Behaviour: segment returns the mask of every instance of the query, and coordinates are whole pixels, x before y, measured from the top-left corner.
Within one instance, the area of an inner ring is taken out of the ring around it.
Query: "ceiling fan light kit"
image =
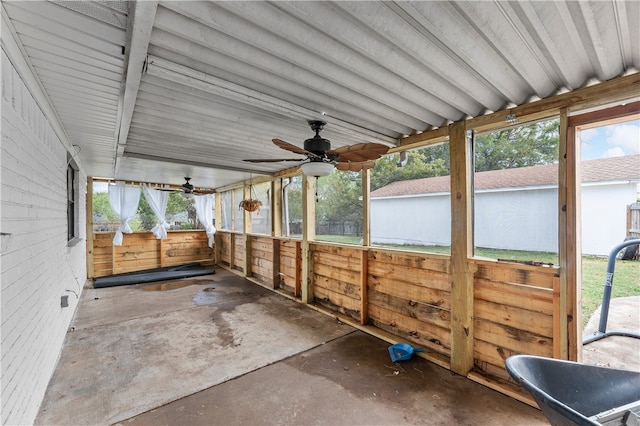
[[[310,161],[312,162],[303,163],[300,167],[303,173],[308,176],[318,177],[322,177],[327,176],[332,172],[334,168],[334,164],[321,161]]]

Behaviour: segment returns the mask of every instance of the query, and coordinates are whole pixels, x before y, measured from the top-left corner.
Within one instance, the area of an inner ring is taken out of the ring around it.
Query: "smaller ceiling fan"
[[[272,139],[273,143],[280,148],[297,154],[304,155],[306,158],[268,159],[245,159],[246,162],[277,162],[292,161],[301,162],[300,167],[305,175],[318,177],[329,175],[334,168],[341,171],[351,171],[355,172],[372,168],[375,164],[375,160],[386,154],[389,148],[385,145],[376,143],[362,143],[338,148],[334,150],[331,149],[330,141],[321,137],[320,132],[327,123],[319,120],[309,120],[308,123],[313,131],[315,131],[315,136],[304,141],[304,149],[279,139]]]
[[[178,191],[182,192],[186,196],[197,195],[201,195],[212,194],[216,192],[215,190],[207,190],[197,189],[190,183],[191,177],[184,177],[185,183],[181,185],[178,189],[170,189],[158,188],[165,191],[177,192]]]

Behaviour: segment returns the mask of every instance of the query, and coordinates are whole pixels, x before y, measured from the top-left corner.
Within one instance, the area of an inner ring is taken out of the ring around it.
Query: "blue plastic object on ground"
[[[391,345],[388,349],[392,362],[402,361],[409,360],[412,356],[414,352],[423,352],[423,348],[414,348],[410,345],[406,343],[396,343],[398,344]]]

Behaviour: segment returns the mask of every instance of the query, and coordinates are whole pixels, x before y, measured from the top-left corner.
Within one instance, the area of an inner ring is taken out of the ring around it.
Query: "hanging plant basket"
[[[245,199],[247,200],[242,200],[239,205],[239,208],[251,212],[258,211],[258,213],[261,206],[262,206],[262,202],[256,199]]]

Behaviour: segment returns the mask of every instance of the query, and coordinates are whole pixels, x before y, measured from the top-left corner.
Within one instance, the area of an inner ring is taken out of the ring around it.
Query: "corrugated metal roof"
[[[483,190],[513,188],[535,187],[552,185],[557,186],[558,182],[558,164],[548,164],[544,165],[480,172],[474,173],[474,187],[476,191]],[[583,183],[622,181],[640,181],[640,155],[623,156],[591,160],[581,162],[581,179]],[[437,177],[425,178],[394,182],[371,192],[371,197],[393,197],[411,195],[450,192],[450,176],[439,176]]]
[[[640,2],[634,1],[405,1],[210,1],[127,1],[2,1],[3,8],[71,143],[81,147],[80,155],[89,175],[179,184],[188,173],[197,185],[217,187],[260,173],[269,173],[289,167],[288,163],[245,163],[242,159],[291,157],[270,143],[276,137],[298,145],[312,134],[306,121],[319,118],[329,122],[322,134],[333,142],[333,148],[368,141],[395,145],[399,138],[456,121],[607,80],[640,69]]]

